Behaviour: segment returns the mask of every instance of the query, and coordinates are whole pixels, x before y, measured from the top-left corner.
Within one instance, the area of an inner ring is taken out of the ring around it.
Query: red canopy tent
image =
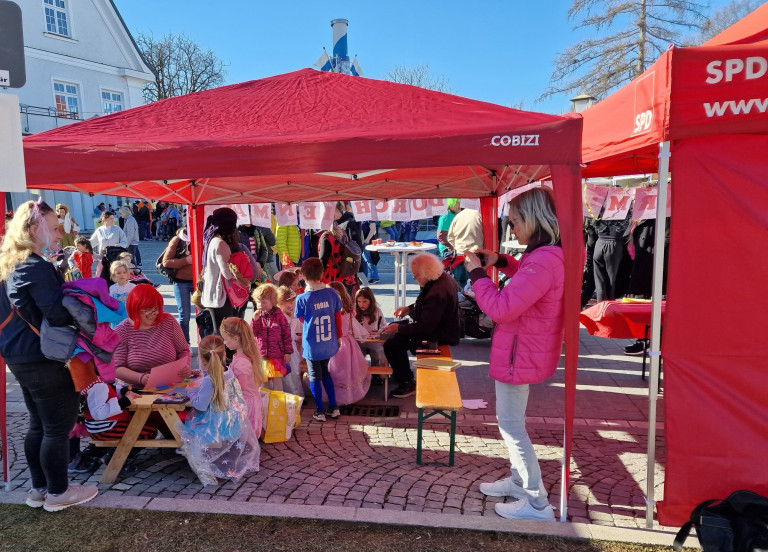
[[[663,209],[670,149],[676,197],[672,206],[667,295],[663,348],[665,371],[665,424],[667,459],[664,499],[658,507],[660,524],[679,525],[686,521],[695,505],[708,498],[721,498],[738,489],[748,489],[768,496],[768,393],[768,342],[763,335],[761,315],[768,305],[762,290],[768,278],[766,255],[752,244],[764,243],[768,235],[768,85],[768,3],[700,47],[670,49],[638,79],[584,112],[584,176],[603,176],[659,171],[659,209]],[[659,318],[655,317],[651,349],[659,350]],[[657,220],[657,251],[663,247],[663,217]],[[654,301],[661,299],[660,277],[654,279]],[[651,412],[655,412],[655,377],[651,375]],[[649,439],[649,462],[653,464],[653,422]],[[653,465],[649,466],[649,498],[653,498]],[[658,357],[652,358],[658,370]]]
[[[570,459],[570,452],[578,346],[578,300],[582,269],[582,250],[579,172],[581,129],[581,117],[530,113],[401,84],[304,69],[295,72],[170,99],[28,137],[23,142],[28,187],[151,198],[190,204],[195,234],[202,235],[202,205],[278,201],[288,202],[348,199],[462,197],[480,197],[491,240],[496,238],[496,198],[503,193],[549,174],[553,180],[566,264],[566,414],[565,457]],[[563,484],[567,486],[569,462],[563,463]],[[568,493],[562,492],[563,517]]]

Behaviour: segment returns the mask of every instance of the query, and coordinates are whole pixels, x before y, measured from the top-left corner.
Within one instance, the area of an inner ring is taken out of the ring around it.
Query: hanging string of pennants
[[[282,226],[297,225],[303,229],[331,229],[336,202],[303,202],[299,203],[269,203],[214,205],[205,205],[204,214],[206,218],[218,207],[230,207],[238,214],[238,225],[251,224],[258,226],[270,227],[273,208],[277,224]],[[357,221],[382,221],[386,220],[401,221],[417,220],[442,215],[447,211],[446,198],[438,199],[398,199],[386,201],[382,200],[357,200],[349,202],[351,210]],[[462,208],[480,209],[480,199],[461,199]]]
[[[632,218],[636,220],[649,219],[655,219],[657,214],[657,197],[658,191],[657,187],[620,188],[586,182],[583,186],[583,217],[598,218],[605,220],[623,220],[634,202]],[[670,217],[671,207],[671,185],[668,189],[668,199],[666,209],[666,216]],[[602,216],[599,214],[605,205]]]

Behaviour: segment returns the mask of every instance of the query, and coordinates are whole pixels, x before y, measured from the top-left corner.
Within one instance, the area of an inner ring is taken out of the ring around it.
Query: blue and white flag
[[[331,60],[326,51],[324,49],[323,53],[313,66],[315,66],[322,71],[332,71],[332,67]]]
[[[362,76],[363,72],[361,67],[357,59],[356,55],[351,65],[351,69],[350,70],[352,75],[355,76]]]

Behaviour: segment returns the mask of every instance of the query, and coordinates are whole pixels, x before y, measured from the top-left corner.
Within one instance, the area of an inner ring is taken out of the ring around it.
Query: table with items
[[[365,248],[370,251],[377,251],[380,253],[390,253],[394,255],[395,272],[394,289],[394,308],[396,309],[407,305],[407,297],[406,299],[407,285],[408,255],[412,253],[418,253],[433,250],[437,248],[436,244],[424,242],[423,243],[413,242],[386,242],[382,244],[371,244]]]

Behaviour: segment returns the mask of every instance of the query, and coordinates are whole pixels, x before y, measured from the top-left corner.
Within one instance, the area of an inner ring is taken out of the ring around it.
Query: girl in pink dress
[[[370,386],[371,377],[368,371],[368,364],[362,353],[358,340],[363,339],[369,334],[354,317],[354,302],[341,282],[332,282],[327,285],[338,293],[342,301],[342,309],[341,322],[342,332],[341,345],[337,354],[330,359],[329,366],[329,371],[333,379],[336,395],[338,405],[352,404],[362,399],[366,394]]]
[[[248,418],[257,435],[261,435],[262,427],[262,402],[260,389],[264,382],[264,375],[262,359],[256,341],[248,324],[240,318],[234,317],[228,317],[223,320],[221,326],[221,336],[226,347],[235,352],[229,367],[239,382],[248,410]]]

